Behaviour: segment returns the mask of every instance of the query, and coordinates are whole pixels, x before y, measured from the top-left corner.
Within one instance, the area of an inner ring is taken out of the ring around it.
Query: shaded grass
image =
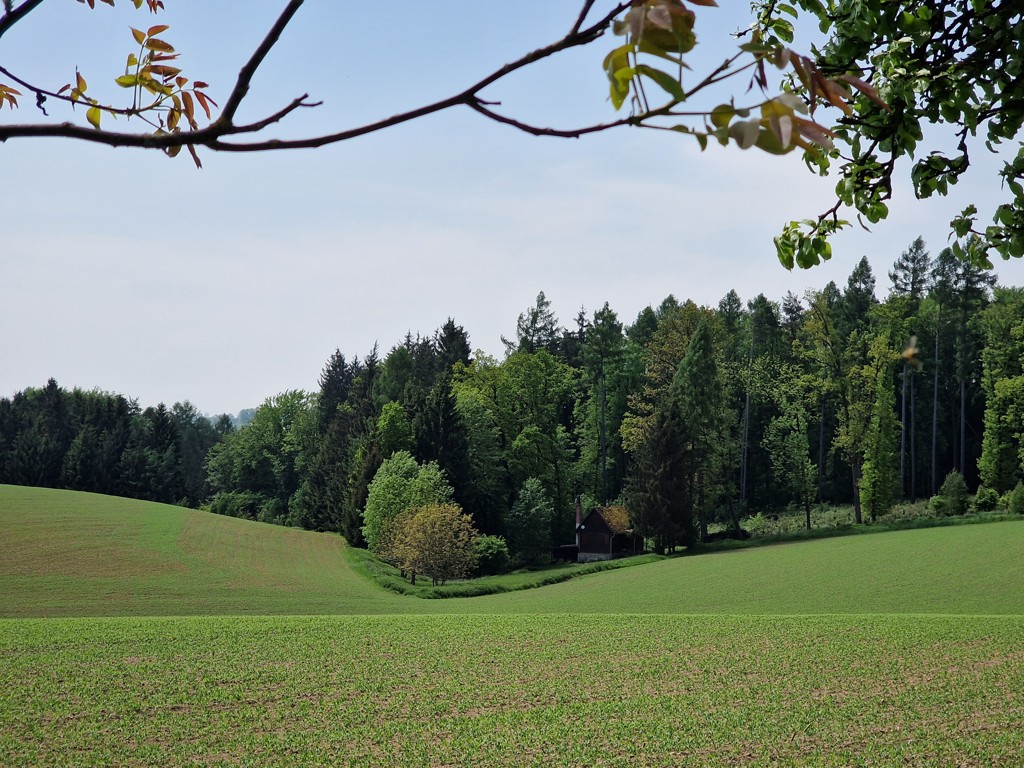
[[[559,583],[590,574],[642,565],[663,560],[663,556],[653,554],[588,563],[564,563],[536,569],[482,577],[433,586],[428,578],[420,577],[415,585],[401,575],[398,569],[380,560],[364,549],[348,548],[345,552],[346,557],[354,569],[370,578],[383,588],[399,594],[428,599],[439,599],[483,596],[537,588]]]
[[[1024,618],[856,616],[842,617],[543,616],[303,617],[28,620],[0,620],[0,762],[9,765],[228,765],[477,766],[566,765],[646,766],[833,765],[987,766],[1024,764],[1019,726],[1024,714]]]

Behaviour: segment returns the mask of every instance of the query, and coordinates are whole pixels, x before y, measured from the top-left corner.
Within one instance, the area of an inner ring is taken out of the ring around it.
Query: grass
[[[0,685],[0,765],[217,765],[490,766],[494,765],[727,766],[1024,765],[1024,590],[1024,521],[851,536],[674,558],[577,577],[551,586],[455,600],[424,600],[387,591],[361,571],[339,537],[292,530],[167,506],[67,492],[0,486],[0,616]]]
[[[376,558],[366,550],[346,548],[345,555],[354,570],[372,579],[383,588],[399,594],[428,599],[437,599],[474,597],[532,589],[564,582],[574,578],[595,573],[637,566],[659,561],[665,557],[652,554],[590,563],[561,563],[534,569],[525,569],[506,574],[487,576],[435,586],[431,584],[429,577],[418,579],[415,585],[402,575],[398,569]]]
[[[216,515],[190,509],[91,494],[0,485],[0,595],[0,616],[62,616],[359,613],[402,612],[400,597],[383,593],[373,584],[352,571],[342,554],[346,544],[338,535],[318,534]]]
[[[0,687],[0,762],[6,765],[187,765],[511,766],[540,765],[675,766],[802,765],[1021,765],[1024,755],[1019,726],[1024,714],[1024,618],[860,616],[827,617],[547,616],[305,617],[23,620],[0,621]]]
[[[383,590],[351,563],[362,555],[348,552],[341,538],[162,505],[69,492],[0,485],[0,617],[70,616],[452,613],[703,613],[772,614],[877,613],[1024,615],[1024,521],[914,530],[825,539],[660,560],[642,565],[582,576],[541,588],[453,600],[421,600]],[[542,572],[501,577],[510,589],[544,577]]]

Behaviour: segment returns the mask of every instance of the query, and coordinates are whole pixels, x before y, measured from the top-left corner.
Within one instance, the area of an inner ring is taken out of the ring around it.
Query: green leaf
[[[736,113],[733,107],[728,104],[720,104],[713,109],[710,114],[710,118],[713,125],[717,128],[723,128],[727,127],[729,123]]]
[[[686,94],[682,86],[676,78],[663,71],[644,65],[638,65],[635,69],[636,74],[648,77],[669,94],[675,101],[680,102],[685,100]]]
[[[87,110],[86,115],[87,120],[94,128],[99,129],[100,127],[101,111],[97,106],[92,106]]]
[[[125,88],[131,88],[136,86],[138,82],[138,78],[137,75],[124,75],[115,79],[116,84]]]

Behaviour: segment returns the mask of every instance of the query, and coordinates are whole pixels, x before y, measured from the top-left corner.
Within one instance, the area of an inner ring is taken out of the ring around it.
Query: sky
[[[590,315],[607,301],[626,324],[669,294],[713,307],[732,288],[746,301],[763,292],[769,299],[845,281],[861,255],[868,256],[884,297],[892,262],[920,234],[934,256],[947,244],[948,222],[969,201],[985,212],[1001,201],[995,161],[976,151],[979,164],[948,198],[917,202],[906,180],[896,188],[889,219],[866,232],[857,228],[835,237],[831,262],[809,271],[786,272],[777,261],[771,239],[788,220],[812,217],[831,206],[835,180],[812,176],[796,155],[779,158],[715,145],[702,153],[693,138],[653,131],[618,130],[574,140],[531,137],[461,108],[328,148],[262,154],[215,154],[201,149],[202,171],[187,158],[52,139],[11,140],[0,147],[0,397],[55,379],[63,386],[119,392],[148,405],[189,400],[205,413],[238,412],[287,389],[312,389],[333,350],[363,358],[377,342],[383,355],[408,332],[430,336],[450,316],[467,330],[472,347],[500,357],[501,335],[514,336],[516,319],[543,290],[563,325],[571,325],[581,306]],[[259,119],[305,93],[324,105],[293,114],[265,137],[293,138],[352,127],[449,96],[524,53],[562,37],[575,19],[580,0],[526,0],[520,3],[396,0],[387,4],[308,0],[258,73],[238,119]],[[245,4],[165,0],[167,10],[155,18],[120,0],[115,8],[49,0],[0,40],[0,64],[28,79],[58,89],[80,69],[95,97],[113,101],[126,95],[113,83],[133,46],[129,26],[171,25],[164,37],[178,49],[185,74],[210,83],[209,94],[223,104],[238,70],[284,6],[283,0],[253,0]],[[608,35],[586,50],[569,52],[492,86],[485,93],[506,115],[567,129],[615,118],[600,61],[615,43]],[[697,8],[699,45],[690,60],[695,74],[724,58],[735,46],[728,33],[747,24],[746,4],[721,1],[722,8]],[[1024,263],[996,261],[1001,283],[1024,286]],[[18,112],[0,111],[0,121],[46,121],[26,98]],[[50,119],[84,121],[84,116],[50,103]]]

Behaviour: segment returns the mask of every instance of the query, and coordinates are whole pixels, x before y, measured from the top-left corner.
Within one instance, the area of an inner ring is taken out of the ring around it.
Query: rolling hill
[[[820,614],[853,613],[1024,615],[1024,521],[844,537],[666,560],[642,566],[588,576],[540,589],[474,598],[423,600],[388,593],[352,569],[344,554],[345,542],[337,535],[312,533],[159,504],[66,491],[0,486],[0,590],[6,597],[0,607],[0,617],[77,616],[472,613]]]

